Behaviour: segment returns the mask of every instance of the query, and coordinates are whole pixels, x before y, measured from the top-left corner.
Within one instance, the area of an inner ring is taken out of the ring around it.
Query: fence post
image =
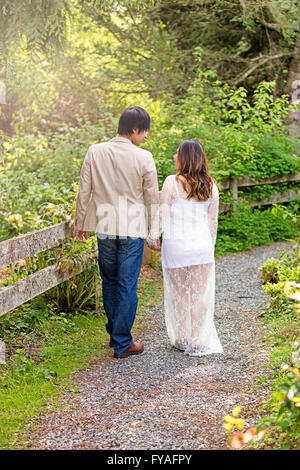
[[[233,198],[233,203],[232,208],[235,213],[237,211],[238,195],[238,179],[234,177],[230,177],[229,186],[229,188],[232,194]]]
[[[5,343],[4,342],[0,340],[0,364],[5,364],[6,362],[5,345]]]

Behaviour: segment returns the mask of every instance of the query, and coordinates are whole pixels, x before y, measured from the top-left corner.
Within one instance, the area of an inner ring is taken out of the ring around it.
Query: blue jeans
[[[137,292],[138,278],[142,264],[144,243],[144,239],[140,238],[122,237],[116,236],[113,239],[97,233],[99,271],[102,279],[102,286],[103,302],[108,321],[106,325],[107,332],[110,334],[115,353],[120,353],[127,350],[131,345],[133,340],[131,333],[131,329],[134,322],[137,308],[138,299]]]

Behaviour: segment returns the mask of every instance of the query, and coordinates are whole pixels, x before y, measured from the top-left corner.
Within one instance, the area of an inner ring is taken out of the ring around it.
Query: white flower
[[[290,298],[295,300],[300,301],[300,293],[293,293],[295,294],[291,294],[290,297]]]

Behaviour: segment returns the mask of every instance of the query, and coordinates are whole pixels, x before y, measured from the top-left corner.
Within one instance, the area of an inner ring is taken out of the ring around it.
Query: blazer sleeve
[[[84,222],[86,211],[88,204],[92,191],[91,165],[92,148],[89,147],[81,168],[79,184],[77,193],[75,215],[74,230],[83,230]]]
[[[144,171],[143,178],[143,189],[144,199],[147,211],[148,221],[148,235],[151,231],[151,233],[157,235],[157,239],[159,236],[159,194],[157,174],[156,166],[153,157],[151,153],[149,152]]]

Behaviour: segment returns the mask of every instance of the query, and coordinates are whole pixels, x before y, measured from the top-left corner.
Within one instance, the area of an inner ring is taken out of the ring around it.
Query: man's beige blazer
[[[79,185],[77,194],[74,229],[112,235],[147,238],[151,229],[155,231],[155,227],[159,206],[159,195],[156,166],[151,153],[134,145],[128,138],[116,137],[107,142],[91,145],[88,150],[81,169]]]

